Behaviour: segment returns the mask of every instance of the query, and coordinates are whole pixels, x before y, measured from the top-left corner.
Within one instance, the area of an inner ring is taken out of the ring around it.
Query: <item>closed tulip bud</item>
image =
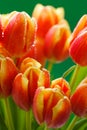
[[[81,66],[87,66],[87,44],[86,46],[87,38],[87,28],[84,29],[84,30],[79,33],[77,37],[73,40],[72,44],[71,44],[69,52],[71,57],[75,63],[79,64]]]
[[[14,79],[18,72],[18,71],[12,59],[8,57],[0,57],[0,89],[1,91],[0,96],[2,97],[6,97],[10,95],[12,90],[12,84]]]
[[[51,88],[53,88],[58,87],[64,94],[65,95],[68,97],[70,97],[70,92],[71,92],[69,83],[63,78],[58,78],[54,80],[53,80],[51,84]]]
[[[87,40],[87,15],[83,15],[79,21],[72,34],[71,39],[69,53],[73,61],[81,66],[87,66],[87,53],[86,55],[87,50],[86,52],[87,48],[86,42]]]
[[[68,39],[69,38],[71,33],[70,30],[68,23],[64,20],[62,21],[61,22],[61,23],[57,25],[54,25],[48,32],[45,38],[45,46],[44,44],[45,50],[44,49],[45,55],[49,60],[54,61],[60,62],[66,59],[69,55],[69,43],[70,43]]]
[[[15,11],[6,15],[1,15],[1,25],[3,30],[2,31],[2,38],[1,43],[2,41],[2,46],[4,46],[9,52],[13,58],[23,56],[29,49],[34,40],[34,38],[36,30],[36,23],[34,19],[33,18],[29,18],[31,17],[25,12],[19,12]]]
[[[82,31],[86,26],[87,28],[87,15],[83,15],[78,22],[75,28],[74,29],[74,30],[71,37],[72,41],[71,39],[71,45],[73,41],[76,37],[77,37],[81,30]]]
[[[50,86],[50,77],[49,72],[45,69],[40,67],[40,64],[38,62],[31,58],[30,60],[30,58],[26,58],[21,64],[21,72],[23,73],[20,73],[15,77],[13,85],[12,94],[13,99],[16,104],[21,108],[27,111],[28,110],[29,110],[32,105],[33,101],[33,99],[35,92],[38,87],[45,86],[46,88]],[[22,98],[23,100],[20,99]],[[20,93],[20,97],[19,95]]]
[[[50,28],[51,27],[59,22],[60,20],[63,16],[64,12],[63,13],[64,10],[62,8],[60,9],[59,10],[54,8],[55,7],[49,6],[44,6],[40,4],[37,4],[34,9],[32,16],[36,19],[38,27],[37,30],[37,35],[40,37],[44,38],[46,34]]]
[[[78,86],[77,88],[71,97],[71,104],[72,110],[76,115],[80,117],[84,117],[87,116],[87,76]]]
[[[58,128],[62,126],[66,122],[69,117],[71,109],[70,101],[69,101],[68,97],[63,95],[64,94],[60,92],[58,88],[47,88],[41,87],[36,90],[33,102],[33,110],[35,118],[38,123],[39,124],[46,123],[49,128]]]

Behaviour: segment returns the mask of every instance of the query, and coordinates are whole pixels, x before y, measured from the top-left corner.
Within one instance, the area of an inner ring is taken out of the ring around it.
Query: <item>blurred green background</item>
[[[78,21],[81,17],[83,15],[87,13],[87,1],[85,0],[0,0],[0,11],[1,15],[3,13],[8,13],[15,10],[18,11],[25,11],[30,15],[31,15],[34,8],[37,3],[42,3],[44,5],[51,5],[55,7],[64,7],[65,11],[65,17],[68,21],[70,25],[71,31],[73,31],[73,30],[76,25]],[[52,78],[56,78],[61,76],[63,73],[65,71],[71,66],[74,64],[70,58],[68,58],[68,59],[61,63],[57,64],[54,65],[53,68],[51,75],[52,75]]]

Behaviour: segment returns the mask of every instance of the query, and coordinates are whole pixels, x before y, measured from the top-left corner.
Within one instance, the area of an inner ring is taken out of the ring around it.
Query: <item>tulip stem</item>
[[[78,75],[78,74],[80,67],[78,64],[75,68],[75,71],[74,72],[71,80],[70,83],[71,90],[73,90],[73,86],[75,85],[75,81]]]
[[[26,111],[26,130],[32,130],[31,123],[31,118],[32,120],[31,114],[32,114],[30,109],[27,113]]]
[[[48,130],[46,123],[45,124],[44,130]]]
[[[66,77],[75,69],[76,65],[74,65],[71,67],[66,71],[65,70],[65,74],[64,72],[62,76],[64,79]]]
[[[49,70],[51,72],[53,65],[53,63],[52,62],[48,62],[48,65],[47,70]]]
[[[72,130],[75,124],[79,117],[75,116],[70,124],[67,129],[68,130]]]
[[[4,99],[5,110],[5,114],[6,122],[8,126],[8,130],[15,130],[12,117],[11,113],[10,106],[9,102],[7,98]]]

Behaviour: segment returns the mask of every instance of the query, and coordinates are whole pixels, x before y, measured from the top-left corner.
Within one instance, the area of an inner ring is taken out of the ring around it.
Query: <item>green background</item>
[[[25,11],[30,15],[31,15],[34,8],[37,3],[42,3],[44,5],[53,5],[55,7],[64,7],[65,11],[65,17],[68,21],[70,25],[71,31],[73,31],[73,30],[76,25],[78,21],[81,17],[83,15],[87,13],[87,1],[85,0],[0,0],[0,13],[8,13],[15,10],[18,11]],[[66,70],[72,65],[74,64],[70,58],[68,58],[68,59],[61,63],[57,64],[56,63],[53,67],[52,76],[54,78],[60,77],[63,73]]]

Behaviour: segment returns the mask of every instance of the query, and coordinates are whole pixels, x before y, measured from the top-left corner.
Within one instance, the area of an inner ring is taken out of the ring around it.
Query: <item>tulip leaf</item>
[[[82,119],[77,122],[74,127],[73,130],[87,130],[87,119],[85,118],[86,119]]]
[[[0,114],[0,130],[8,130],[6,125],[5,122],[1,116]]]
[[[75,90],[78,85],[87,75],[87,67],[83,67],[79,66],[79,69],[75,78],[75,80],[73,86],[72,91],[76,91]],[[72,81],[72,77],[73,77],[75,72],[74,72],[71,78]]]

